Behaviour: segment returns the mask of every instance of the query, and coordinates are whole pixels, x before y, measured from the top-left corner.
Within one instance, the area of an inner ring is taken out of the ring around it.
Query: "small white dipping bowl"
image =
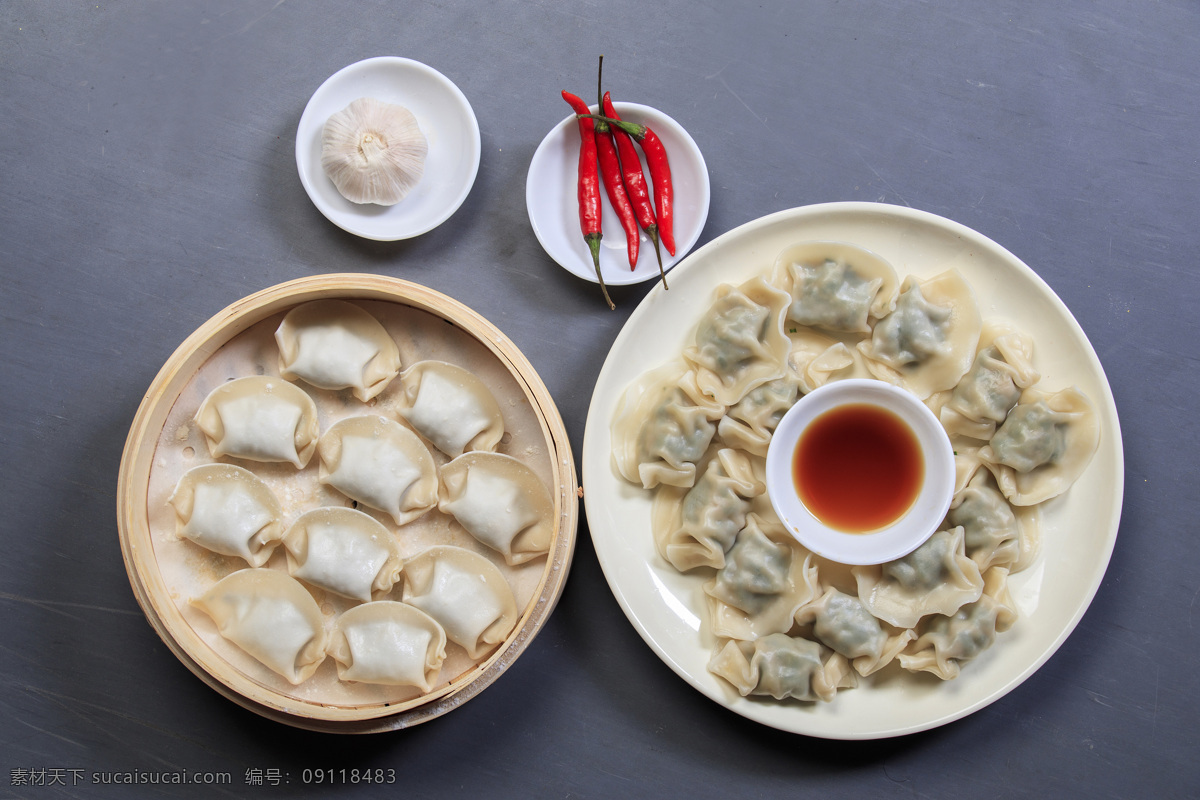
[[[948,436],[935,416],[915,395],[885,382],[867,379],[848,379],[830,383],[802,397],[782,418],[771,440],[766,461],[766,480],[769,497],[777,514],[790,533],[812,552],[836,562],[853,565],[879,564],[894,560],[910,553],[927,540],[942,522],[952,499],[955,476],[954,454]],[[906,512],[886,527],[863,533],[842,531],[825,524],[804,505],[795,484],[793,472],[796,450],[801,437],[813,422],[826,412],[842,406],[864,404],[883,408],[899,417],[914,433],[924,461],[924,474],[916,498]]]

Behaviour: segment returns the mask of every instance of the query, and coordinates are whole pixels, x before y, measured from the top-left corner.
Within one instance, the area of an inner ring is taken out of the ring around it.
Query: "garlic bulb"
[[[410,192],[421,178],[428,149],[427,141],[414,116],[407,108],[364,96],[354,101],[344,109],[330,117],[324,126],[321,161],[324,171],[342,195],[354,203],[374,203],[387,206],[396,204]]]

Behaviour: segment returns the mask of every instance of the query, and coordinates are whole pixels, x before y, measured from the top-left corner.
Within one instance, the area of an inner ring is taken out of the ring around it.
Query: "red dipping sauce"
[[[812,514],[828,527],[847,533],[867,533],[884,528],[898,520],[907,512],[921,491],[925,473],[924,457],[916,435],[898,415],[882,407],[867,403],[854,403],[834,408],[821,414],[812,421],[799,438],[793,458],[793,481],[800,499]]]

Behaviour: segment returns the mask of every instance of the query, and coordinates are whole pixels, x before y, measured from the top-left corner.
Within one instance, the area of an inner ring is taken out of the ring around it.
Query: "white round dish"
[[[577,190],[580,135],[576,118],[571,114],[552,129],[537,148],[529,166],[526,190],[527,210],[532,227],[543,248],[556,262],[575,275],[598,283],[593,262],[579,224]],[[614,106],[623,120],[646,125],[653,129],[662,141],[670,162],[674,192],[674,231],[677,248],[674,257],[660,246],[663,269],[668,270],[683,258],[696,243],[706,222],[710,201],[710,182],[704,158],[694,140],[674,119],[651,107],[633,103],[615,102]],[[600,249],[600,266],[606,285],[627,285],[658,278],[660,274],[654,246],[645,232],[639,229],[640,243],[636,269],[630,270],[624,231],[606,195],[602,193],[603,233]],[[650,180],[643,156],[643,174]]]
[[[991,240],[965,226],[925,212],[875,203],[831,203],[787,210],[752,221],[709,242],[675,270],[669,292],[655,286],[631,316],[614,343],[598,379],[586,424],[582,457],[586,512],[597,556],[614,595],[634,627],[668,666],[706,696],[745,717],[782,730],[832,739],[873,739],[907,734],[949,723],[990,704],[1023,682],[1056,651],[1086,611],[1104,575],[1118,532],[1124,473],[1120,428],[1110,387],[1092,346],[1064,304],[1028,266]],[[737,283],[768,270],[784,247],[810,240],[853,242],[889,260],[901,275],[933,276],[954,265],[974,288],[984,318],[1007,319],[1034,338],[1034,360],[1047,386],[1077,385],[1095,403],[1102,431],[1100,446],[1090,466],[1070,491],[1043,507],[1043,552],[1038,562],[1008,582],[1022,619],[992,647],[966,666],[958,679],[944,683],[928,675],[878,673],[826,703],[809,704],[744,698],[706,668],[716,642],[701,620],[704,576],[681,574],[657,555],[650,528],[652,494],[621,479],[613,465],[610,427],[616,405],[628,384],[647,370],[678,356],[720,282]]]
[[[833,561],[853,565],[879,564],[903,557],[925,542],[944,519],[954,493],[955,471],[954,452],[947,434],[930,409],[905,389],[874,379],[847,379],[827,384],[802,397],[781,419],[771,439],[766,460],[766,484],[772,505],[786,529],[809,550]],[[891,412],[912,431],[920,447],[924,470],[919,492],[909,508],[897,519],[881,529],[867,532],[845,532],[829,527],[806,506],[796,489],[793,467],[798,443],[810,424],[827,412],[846,404],[868,404]]]
[[[301,117],[296,136],[296,159],[300,179],[313,204],[335,225],[358,236],[379,241],[390,241],[414,237],[433,229],[450,217],[463,203],[475,181],[480,160],[481,140],[477,119],[467,99],[455,84],[435,69],[416,61],[398,57],[375,57],[349,65],[328,78],[311,97]],[[410,109],[428,141],[429,149],[421,181],[402,201],[392,206],[353,203],[341,195],[321,167],[322,131],[329,117],[365,95]]]

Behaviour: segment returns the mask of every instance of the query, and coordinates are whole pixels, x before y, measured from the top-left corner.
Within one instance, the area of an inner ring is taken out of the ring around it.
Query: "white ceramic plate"
[[[473,109],[458,87],[438,71],[420,62],[398,57],[377,57],[351,64],[327,79],[315,92],[303,112],[296,135],[296,159],[300,179],[313,203],[329,220],[346,231],[368,239],[389,241],[415,237],[440,225],[461,206],[476,179],[481,153],[480,131]],[[400,202],[392,206],[353,203],[341,195],[321,167],[321,135],[327,119],[357,99],[367,96],[406,107],[414,114],[430,145],[421,182]]]
[[[1078,623],[1101,582],[1116,540],[1123,492],[1123,459],[1120,429],[1111,390],[1092,346],[1064,304],[1032,270],[993,241],[960,224],[920,211],[873,203],[835,203],[792,209],[752,221],[705,245],[675,270],[667,293],[655,286],[631,316],[615,342],[598,379],[586,424],[582,460],[586,512],[595,549],[612,591],[635,628],[666,664],[706,696],[746,717],[783,730],[824,738],[869,739],[912,733],[944,724],[983,708],[1020,684],[1053,654]],[[1045,504],[1043,553],[1039,561],[1009,581],[1022,618],[954,680],[945,683],[929,675],[884,670],[826,703],[811,704],[744,698],[705,668],[717,641],[701,626],[703,577],[680,574],[657,555],[650,530],[651,494],[622,480],[611,463],[610,425],[617,402],[627,385],[642,373],[679,355],[720,282],[736,283],[767,270],[784,247],[807,240],[842,241],[858,244],[888,259],[900,273],[928,277],[956,266],[975,290],[984,319],[1009,319],[1035,338],[1035,362],[1047,390],[1075,384],[1096,404],[1102,431],[1101,445],[1087,471],[1067,494]]]
[[[572,114],[554,127],[535,151],[528,173],[526,194],[528,215],[534,231],[545,251],[559,264],[577,276],[597,283],[594,265],[579,224],[577,188],[580,135],[576,118]],[[674,231],[677,248],[674,257],[661,247],[663,269],[668,269],[683,258],[697,241],[706,221],[710,200],[710,182],[704,158],[691,136],[672,118],[650,107],[617,101],[614,105],[621,119],[649,126],[662,140],[671,168],[674,191]],[[645,232],[640,230],[639,257],[635,269],[630,270],[624,230],[604,193],[600,266],[606,285],[624,285],[659,278],[659,270],[653,244]],[[643,156],[643,172],[650,181]]]

